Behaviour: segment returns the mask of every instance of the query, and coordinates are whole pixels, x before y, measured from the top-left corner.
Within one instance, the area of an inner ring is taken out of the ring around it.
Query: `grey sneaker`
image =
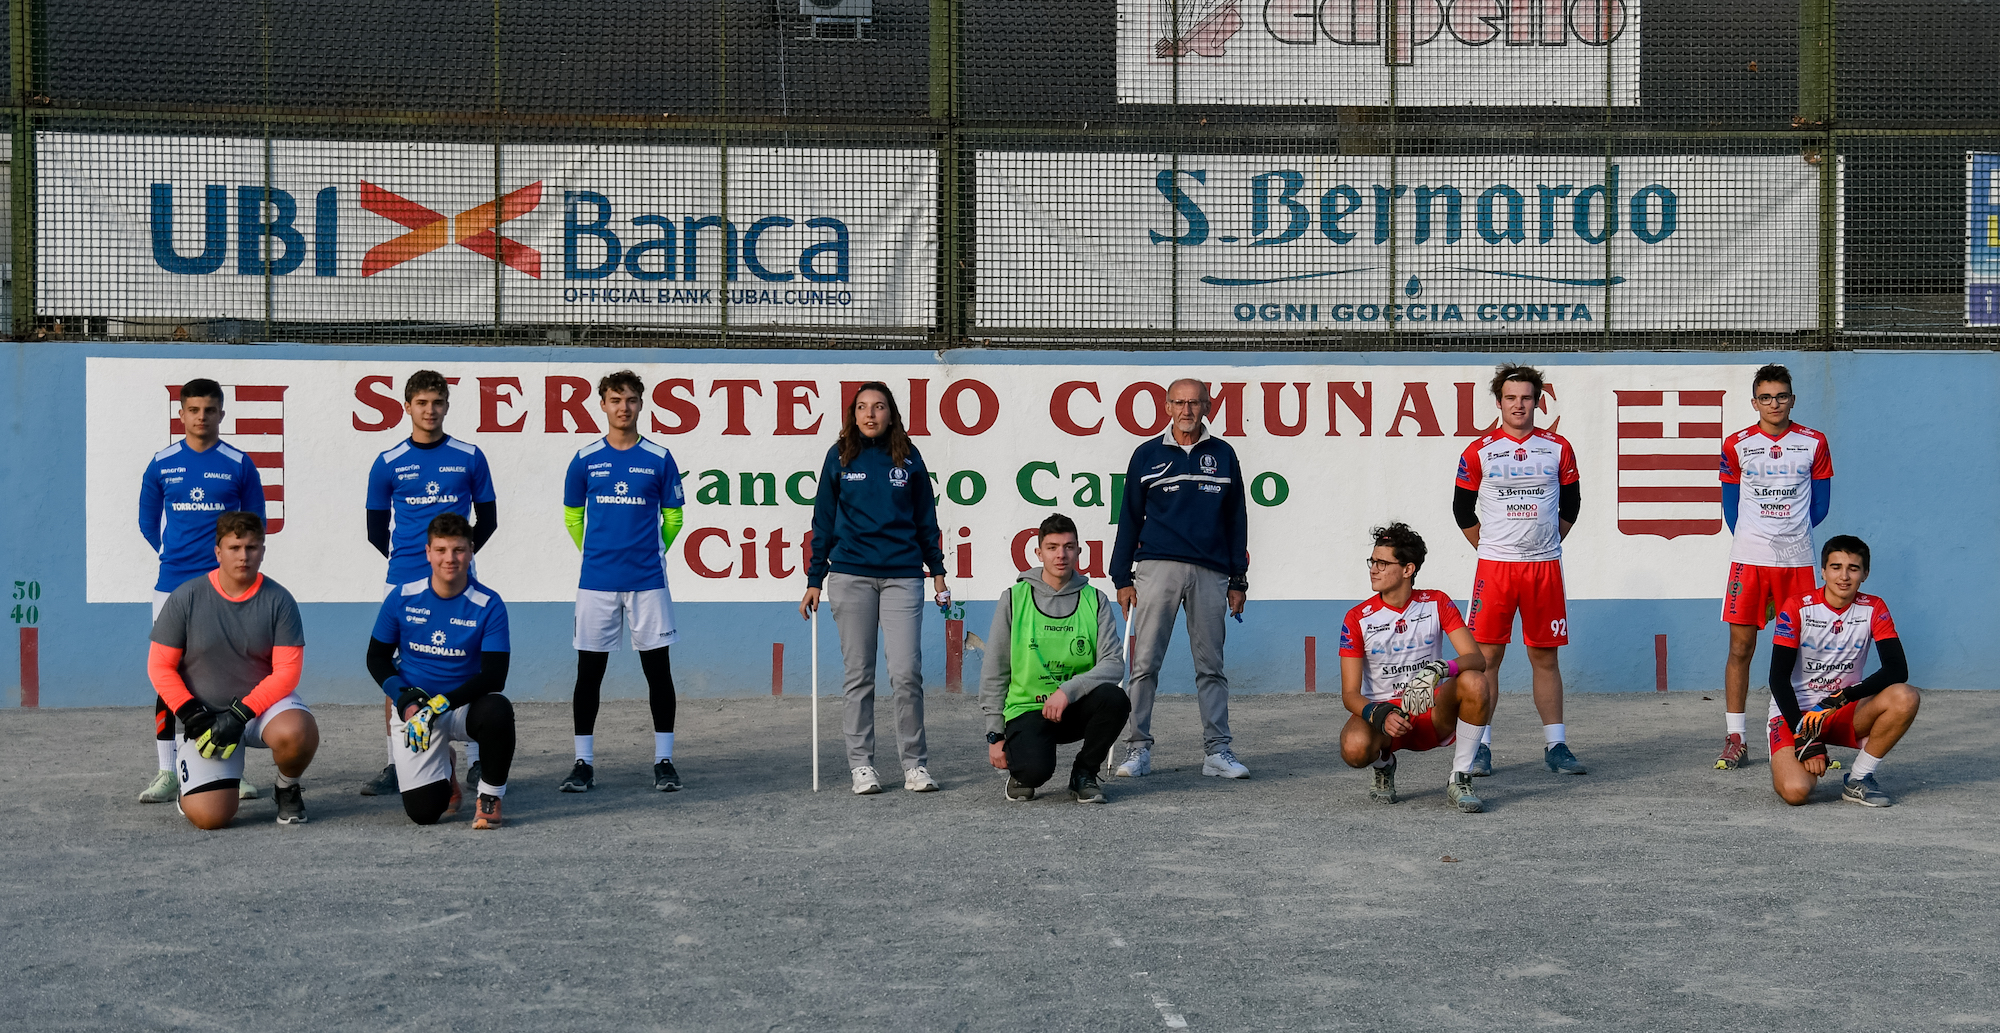
[[[1150,747],[1136,747],[1128,753],[1125,761],[1118,766],[1115,773],[1118,777],[1141,777],[1151,773]]]
[[[939,790],[939,784],[929,772],[925,766],[920,765],[912,768],[906,769],[904,785],[906,790],[914,792],[934,792]]]
[[[395,766],[391,764],[386,766],[360,789],[360,795],[369,796],[394,796],[399,794],[399,786]]]
[[[179,793],[179,782],[175,771],[160,768],[151,782],[138,797],[139,802],[144,803],[168,802],[177,800]]]
[[[1369,795],[1371,801],[1384,804],[1393,804],[1398,802],[1395,783],[1396,763],[1392,756],[1391,762],[1385,766],[1373,768],[1373,780]]]
[[[1472,775],[1468,772],[1454,772],[1445,789],[1447,800],[1464,813],[1478,813],[1483,811],[1483,802],[1474,792],[1472,786]]]
[[[1204,761],[1202,775],[1235,779],[1246,779],[1250,777],[1250,770],[1238,761],[1231,750],[1225,747],[1217,752],[1207,755]]]
[[[278,787],[274,789],[274,798],[277,804],[276,824],[302,824],[308,821],[303,803],[301,786],[295,785],[290,787]]]
[[[1083,804],[1102,804],[1107,801],[1100,784],[1094,773],[1074,775],[1069,786],[1069,795],[1073,802]]]
[[[1859,778],[1849,777],[1844,780],[1843,799],[1870,807],[1887,807],[1892,805],[1892,799],[1882,791],[1872,772]]]
[[[1587,774],[1587,768],[1574,756],[1565,743],[1559,742],[1545,749],[1544,758],[1545,764],[1551,772],[1570,774]]]
[[[239,800],[253,800],[259,798],[261,791],[257,786],[246,779],[239,779]]]
[[[1010,802],[1024,802],[1031,801],[1035,795],[1035,789],[1018,781],[1010,774],[1007,779],[1004,789],[1005,799]]]
[[[1470,773],[1475,777],[1489,777],[1492,773],[1492,755],[1489,744],[1481,743],[1476,750]]]
[[[878,775],[872,766],[863,765],[852,768],[850,772],[852,792],[856,795],[874,795],[882,792],[882,786]]]

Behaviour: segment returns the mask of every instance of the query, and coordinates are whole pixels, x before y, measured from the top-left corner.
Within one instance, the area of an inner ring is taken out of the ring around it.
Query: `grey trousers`
[[[1150,727],[1160,669],[1173,633],[1177,612],[1185,610],[1203,730],[1205,754],[1212,754],[1232,743],[1228,720],[1228,684],[1223,671],[1227,612],[1227,575],[1201,566],[1177,561],[1151,560],[1135,562],[1133,584],[1137,598],[1127,627],[1134,640],[1128,688],[1132,709],[1123,740],[1132,748],[1152,746]]]
[[[838,630],[844,669],[844,729],[850,768],[874,765],[876,670],[878,631],[887,660],[895,712],[899,755],[903,770],[927,765],[921,649],[922,610],[925,602],[923,578],[872,578],[829,571],[823,583],[825,596]]]

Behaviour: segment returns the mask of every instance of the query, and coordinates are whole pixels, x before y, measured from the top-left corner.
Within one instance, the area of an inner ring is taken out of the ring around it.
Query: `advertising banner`
[[[1121,103],[1378,106],[1393,102],[1401,106],[1627,106],[1639,104],[1640,6],[1637,0],[1119,0],[1117,97]]]
[[[892,361],[853,351],[806,358],[697,352],[685,361],[634,363],[648,390],[641,432],[671,450],[686,479],[687,521],[667,560],[674,597],[682,602],[796,600],[800,595],[818,473],[839,428],[842,399],[869,379],[890,383],[936,488],[947,568],[960,598],[994,598],[1027,565],[1032,529],[1053,510],[1069,514],[1083,531],[1085,571],[1106,573],[1130,456],[1139,441],[1165,432],[1164,390],[1177,376],[1203,378],[1216,399],[1210,428],[1237,450],[1247,477],[1251,595],[1262,600],[1363,599],[1370,527],[1403,519],[1427,536],[1431,552],[1421,583],[1465,596],[1475,561],[1450,512],[1459,454],[1495,422],[1490,365],[1162,364],[1133,357]],[[224,440],[247,442],[283,503],[283,527],[271,536],[268,570],[305,602],[377,602],[387,564],[365,541],[363,511],[369,464],[408,435],[401,388],[418,363],[385,360],[137,358],[98,356],[86,359],[87,397],[100,401],[86,427],[87,601],[149,601],[157,562],[135,525],[140,479],[149,457],[174,438],[172,388],[196,376],[217,378],[228,392]],[[1572,440],[1581,473],[1583,512],[1564,548],[1568,592],[1573,599],[1713,598],[1721,593],[1728,543],[1719,512],[1718,453],[1732,414],[1749,423],[1743,395],[1754,364],[1552,366],[1540,424]],[[478,557],[478,577],[512,601],[572,600],[579,557],[562,524],[562,478],[571,457],[605,428],[594,386],[611,365],[478,357],[426,364],[456,380],[446,430],[487,453],[498,494],[499,530]]]
[[[2000,154],[1967,153],[1967,234],[1965,279],[1966,287],[1966,323],[1970,326],[2000,326]]]
[[[935,154],[926,150],[731,148],[725,161],[716,147],[491,146],[43,134],[38,142],[39,299],[47,311],[118,317],[265,318],[267,297],[274,320],[493,322],[497,311],[508,322],[716,325],[773,325],[915,327],[931,322],[935,279]]]
[[[991,151],[979,157],[978,315],[981,326],[1000,328],[1171,328],[1205,330],[1383,330],[1391,323],[1430,332],[1561,331],[1814,328],[1818,318],[1818,175],[1799,156],[1599,158],[1502,156],[1392,160],[1388,157],[1047,154]]]

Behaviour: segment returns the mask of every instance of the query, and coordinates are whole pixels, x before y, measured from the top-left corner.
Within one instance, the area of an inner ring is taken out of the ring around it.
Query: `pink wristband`
[[[1459,666],[1455,660],[1447,661],[1448,677],[1455,677],[1459,675],[1460,671]]]

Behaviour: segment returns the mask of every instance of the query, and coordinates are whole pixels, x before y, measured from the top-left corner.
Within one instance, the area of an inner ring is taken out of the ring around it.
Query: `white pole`
[[[811,654],[812,674],[811,683],[812,743],[812,765],[813,791],[818,792],[820,788],[819,757],[818,707],[819,685],[819,641],[817,631],[818,605],[811,607]]]

